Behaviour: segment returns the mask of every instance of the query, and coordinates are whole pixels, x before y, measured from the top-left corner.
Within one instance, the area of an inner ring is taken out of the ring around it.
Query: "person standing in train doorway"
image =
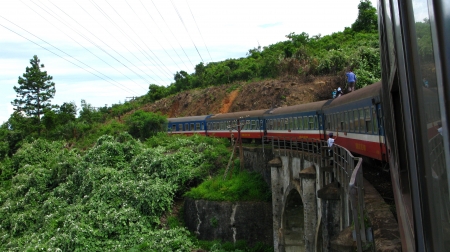
[[[347,79],[348,91],[349,93],[355,90],[356,81],[357,79],[356,75],[352,72],[352,69],[350,69],[349,72],[346,73]]]
[[[335,140],[334,136],[332,132],[330,132],[329,135],[329,137],[327,141],[328,147],[329,147],[328,152],[329,156],[331,157],[333,156],[333,152],[332,148],[334,144]],[[330,162],[330,166],[332,164],[331,160]],[[337,140],[337,135],[336,138]]]

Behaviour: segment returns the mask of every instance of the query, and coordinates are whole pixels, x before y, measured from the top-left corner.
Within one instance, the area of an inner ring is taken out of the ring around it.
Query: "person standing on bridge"
[[[327,143],[329,148],[328,153],[329,151],[329,156],[332,156],[333,153],[332,148],[334,144],[335,141],[334,136],[332,132],[329,133],[329,139],[328,137]],[[337,135],[336,138],[337,140]]]
[[[357,79],[356,75],[352,72],[352,69],[350,69],[349,72],[346,73],[347,78],[348,90],[349,93],[355,90],[356,81]]]

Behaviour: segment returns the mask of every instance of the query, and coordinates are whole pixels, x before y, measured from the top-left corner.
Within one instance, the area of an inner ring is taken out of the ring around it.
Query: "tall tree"
[[[372,6],[371,2],[368,0],[361,0],[358,6],[358,16],[356,21],[352,25],[352,29],[356,32],[362,32],[360,31],[369,32],[376,32],[377,30],[378,25],[377,18],[377,12],[376,8]]]
[[[50,99],[54,97],[56,91],[54,82],[52,82],[53,77],[47,74],[47,72],[42,70],[44,68],[44,64],[40,64],[40,60],[35,54],[30,61],[31,67],[26,67],[26,71],[21,78],[20,75],[18,81],[19,87],[13,87],[17,94],[15,100],[11,104],[15,106],[14,110],[25,113],[28,116],[37,118],[39,122],[42,114],[43,115],[45,109],[50,109],[51,107]]]

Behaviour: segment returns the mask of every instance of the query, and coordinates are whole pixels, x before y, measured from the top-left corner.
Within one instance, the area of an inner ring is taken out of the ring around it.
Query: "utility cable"
[[[188,0],[186,0],[186,4],[188,5],[188,8],[190,12],[195,23],[201,37],[207,51],[210,57],[212,63],[212,60],[213,62],[211,55],[207,46],[205,42],[201,32],[196,21],[191,9],[189,5]]]
[[[204,61],[198,50],[196,45],[193,40],[181,16],[177,9],[172,0],[170,0],[178,16],[184,27],[196,50],[202,61],[203,63]]]
[[[96,76],[101,79],[106,81],[120,88],[125,91],[138,95],[137,93],[130,89],[129,89],[116,81],[113,80],[109,77],[103,74],[106,77],[119,84],[120,85],[117,85],[110,81],[85,68],[84,68],[69,60],[54,52],[35,42],[28,38],[9,28],[2,24],[0,24],[0,26],[2,26],[6,29],[29,41],[34,44],[55,55],[82,69]],[[98,71],[80,61],[81,63],[94,70],[98,72]],[[12,23],[12,22],[2,16],[0,16],[2,18]],[[64,53],[64,52],[57,48],[46,42],[48,44]],[[36,37],[35,35],[25,30],[27,32]],[[73,57],[67,54],[69,56],[74,59]],[[19,27],[20,28],[24,30],[23,28]],[[41,39],[41,40],[45,42],[45,41]]]

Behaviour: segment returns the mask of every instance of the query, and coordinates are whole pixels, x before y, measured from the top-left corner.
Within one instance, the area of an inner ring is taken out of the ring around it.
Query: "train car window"
[[[339,127],[338,125],[339,129],[337,130],[341,131],[344,131],[345,127],[344,129],[344,113],[342,112],[338,114],[339,118],[339,119],[338,123],[339,121]]]
[[[297,125],[298,120],[297,122],[297,117],[293,117],[293,126],[296,131],[298,128],[298,123]]]
[[[354,111],[354,120],[355,128],[355,132],[359,132],[360,131],[359,124],[359,114],[358,110],[354,110],[353,113]]]
[[[354,118],[353,111],[348,111],[349,115],[349,130],[350,132],[354,132]]]
[[[330,117],[331,125],[331,129],[334,130],[335,130],[335,114],[331,114]]]
[[[189,124],[187,123],[185,123],[185,130],[188,131],[189,131]]]
[[[318,129],[318,118],[316,114],[314,117],[314,128],[317,129]]]
[[[191,123],[190,126],[191,131],[195,131],[194,124],[195,123]]]
[[[183,124],[180,124],[178,125],[179,131],[183,131]]]
[[[289,117],[289,126],[288,130],[293,130],[294,128],[293,122],[293,118],[291,117]]]
[[[201,126],[201,130],[202,130],[206,129],[204,127],[204,123],[202,121]]]
[[[274,130],[274,120],[272,119],[270,119],[270,130]]]
[[[303,118],[303,128],[304,130],[308,130],[309,129],[308,124],[308,118],[309,117],[305,116]]]
[[[314,117],[312,116],[307,117],[309,118],[309,125],[308,129],[314,129]]]
[[[196,123],[196,131],[199,131],[200,129],[200,123]]]
[[[365,133],[366,132],[365,129],[364,113],[364,112],[362,108],[360,108],[359,111],[359,119],[360,131],[361,133]]]
[[[302,130],[303,128],[303,124],[302,117],[297,117],[297,126],[299,130]]]
[[[288,118],[285,118],[284,121],[284,130],[288,130],[289,128],[289,123]]]
[[[371,117],[370,108],[366,107],[365,109],[364,107],[365,113],[365,124],[366,126],[365,125],[366,131],[367,133],[372,134],[372,128]]]

